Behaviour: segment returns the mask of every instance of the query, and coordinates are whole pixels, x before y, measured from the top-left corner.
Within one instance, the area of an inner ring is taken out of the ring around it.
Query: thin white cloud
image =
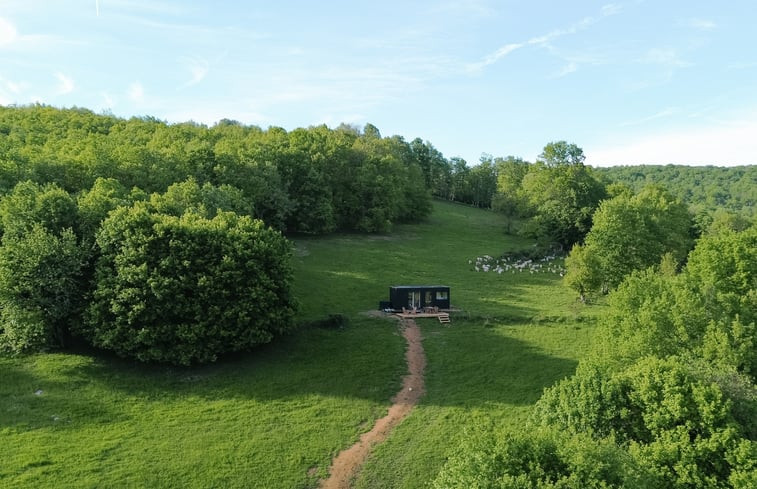
[[[751,61],[747,62],[735,62],[728,65],[727,68],[733,70],[742,70],[756,68],[757,66],[757,62],[754,62]]]
[[[466,69],[470,72],[477,72],[488,66],[493,64],[515,51],[526,46],[546,47],[553,41],[563,36],[575,34],[586,29],[607,17],[618,14],[622,11],[622,6],[617,4],[607,4],[602,7],[598,16],[589,16],[565,28],[553,30],[543,35],[535,36],[523,42],[509,43],[504,45],[495,51],[485,56],[481,61],[469,64]]]
[[[111,96],[109,92],[104,91],[100,93],[100,94],[102,98],[102,102],[101,107],[104,109],[110,109],[114,107],[116,105],[114,100],[112,96]]]
[[[444,14],[461,15],[471,16],[484,18],[492,16],[496,14],[496,12],[486,1],[478,0],[455,0],[446,2],[432,9],[432,12],[439,12]]]
[[[59,46],[63,44],[81,44],[81,41],[72,40],[44,34],[28,34],[20,33],[12,22],[6,18],[0,17],[0,49],[5,48],[16,51],[21,50],[35,50],[48,48],[50,46]]]
[[[5,93],[6,95],[10,93],[17,96],[23,92],[28,86],[28,84],[24,82],[19,82],[4,78],[3,76],[0,76],[0,93]]]
[[[601,13],[604,17],[617,14],[621,12],[623,8],[622,5],[612,3],[604,5],[601,9]]]
[[[9,80],[4,80],[4,86],[11,92],[15,94],[19,94],[24,89],[25,85],[25,84],[21,83],[17,83]]]
[[[510,43],[512,44],[507,44],[501,47],[492,53],[488,54],[481,62],[471,64],[469,67],[469,71],[477,71],[485,67],[495,63],[500,59],[530,43]]]
[[[757,131],[757,116],[747,121],[741,121],[728,126],[716,125],[699,127],[691,130],[682,129],[642,136],[632,140],[625,140],[611,146],[586,149],[587,163],[594,166],[648,164],[667,164],[708,165],[727,166],[757,164],[757,140],[753,136]]]
[[[60,72],[57,72],[53,74],[59,82],[56,92],[57,95],[63,95],[71,93],[74,90],[75,86],[74,82],[72,78]]]
[[[674,107],[669,107],[660,111],[648,116],[637,119],[624,122],[618,125],[621,127],[625,127],[642,125],[656,120],[664,118],[669,117],[678,113],[678,109]]]
[[[190,79],[179,88],[184,88],[198,84],[205,78],[209,70],[209,65],[206,60],[199,58],[182,58],[182,61],[190,75]]]
[[[107,4],[109,10],[133,13],[144,15],[166,15],[179,16],[187,13],[193,10],[183,2],[169,2],[150,0],[108,0]]]
[[[4,18],[0,17],[0,47],[11,44],[17,39],[18,33],[15,26],[11,22]]]
[[[568,75],[577,71],[578,69],[578,64],[575,62],[571,62],[561,68],[554,76],[554,78],[560,78]]]
[[[682,60],[675,49],[671,48],[652,48],[647,51],[643,57],[639,59],[639,62],[647,64],[657,64],[669,68],[682,68],[692,66],[692,63]]]
[[[709,31],[713,30],[717,28],[717,24],[711,20],[695,18],[685,20],[685,25],[698,30]]]
[[[131,84],[128,89],[127,93],[129,98],[133,101],[137,103],[143,102],[144,98],[144,89],[141,83],[138,81]]]

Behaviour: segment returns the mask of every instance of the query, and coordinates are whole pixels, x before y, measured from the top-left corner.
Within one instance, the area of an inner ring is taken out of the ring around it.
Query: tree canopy
[[[574,245],[567,262],[568,275],[565,282],[581,294],[614,288],[633,270],[641,270],[659,263],[664,254],[669,254],[675,262],[682,263],[693,244],[692,233],[693,221],[685,206],[673,198],[660,186],[648,186],[636,195],[624,192],[611,199],[602,201],[593,217],[593,224],[582,245]]]

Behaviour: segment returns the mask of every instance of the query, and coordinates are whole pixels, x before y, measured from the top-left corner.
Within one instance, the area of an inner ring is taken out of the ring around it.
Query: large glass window
[[[448,298],[448,292],[446,291],[437,291],[436,294],[436,300],[447,300]]]

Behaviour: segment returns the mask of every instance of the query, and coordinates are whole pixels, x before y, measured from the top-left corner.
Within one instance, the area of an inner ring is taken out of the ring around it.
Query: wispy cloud
[[[13,43],[18,37],[18,33],[16,27],[9,21],[1,17],[0,18],[0,47]]]
[[[156,14],[177,16],[185,14],[191,10],[187,2],[170,2],[151,0],[108,0],[107,4],[108,10],[127,12],[145,15],[145,14],[154,15]]]
[[[715,22],[710,20],[698,18],[691,18],[683,21],[684,25],[698,30],[709,31],[715,30],[718,26]]]
[[[650,48],[639,60],[639,62],[647,64],[656,64],[668,68],[682,68],[692,66],[692,63],[681,59],[678,54],[677,50],[673,48]]]
[[[207,76],[209,69],[209,64],[206,60],[199,58],[182,58],[182,62],[190,75],[190,79],[179,88],[189,87],[199,83]]]
[[[19,94],[26,88],[27,84],[23,82],[17,82],[12,80],[6,79],[0,75],[0,90],[6,91],[15,94]]]
[[[586,29],[607,17],[618,14],[622,11],[622,6],[617,4],[607,4],[600,9],[600,13],[596,16],[589,16],[565,28],[557,29],[542,35],[536,36],[522,42],[509,43],[504,45],[493,52],[485,56],[481,61],[469,64],[467,68],[469,72],[477,72],[488,66],[493,64],[517,50],[529,46],[544,47],[548,46],[553,41],[563,36],[575,34]]]
[[[433,11],[446,14],[461,15],[480,17],[489,17],[496,14],[496,10],[491,7],[486,1],[478,0],[453,0],[444,3],[434,8]]]
[[[571,62],[561,68],[556,74],[555,72],[554,78],[560,78],[568,75],[577,71],[578,69],[578,64],[575,62]]]
[[[116,105],[114,100],[112,96],[111,96],[109,92],[104,91],[100,93],[100,94],[102,98],[102,102],[101,107],[104,109],[110,109],[114,107]]]
[[[633,91],[641,90],[656,86],[667,84],[672,81],[677,70],[694,66],[692,62],[682,59],[675,48],[664,47],[666,48],[652,48],[648,50],[640,57],[636,59],[636,63],[645,65],[649,65],[658,68],[646,74],[645,78],[631,82],[626,83],[626,89]]]
[[[56,95],[64,95],[70,93],[74,90],[75,86],[74,82],[72,78],[60,72],[57,72],[53,74],[57,80],[58,80],[59,84],[56,90]]]
[[[136,81],[131,84],[128,89],[127,94],[130,99],[135,102],[139,103],[143,102],[144,98],[144,89],[140,81]]]
[[[641,125],[660,119],[672,116],[678,112],[678,109],[674,107],[668,107],[653,114],[645,117],[624,122],[618,125],[621,127],[625,127]]]

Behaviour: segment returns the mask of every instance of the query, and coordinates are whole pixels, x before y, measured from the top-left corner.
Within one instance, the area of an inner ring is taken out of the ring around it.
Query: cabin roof
[[[409,289],[430,288],[449,288],[449,286],[441,285],[399,285],[397,286],[393,286],[390,288],[397,289]]]

